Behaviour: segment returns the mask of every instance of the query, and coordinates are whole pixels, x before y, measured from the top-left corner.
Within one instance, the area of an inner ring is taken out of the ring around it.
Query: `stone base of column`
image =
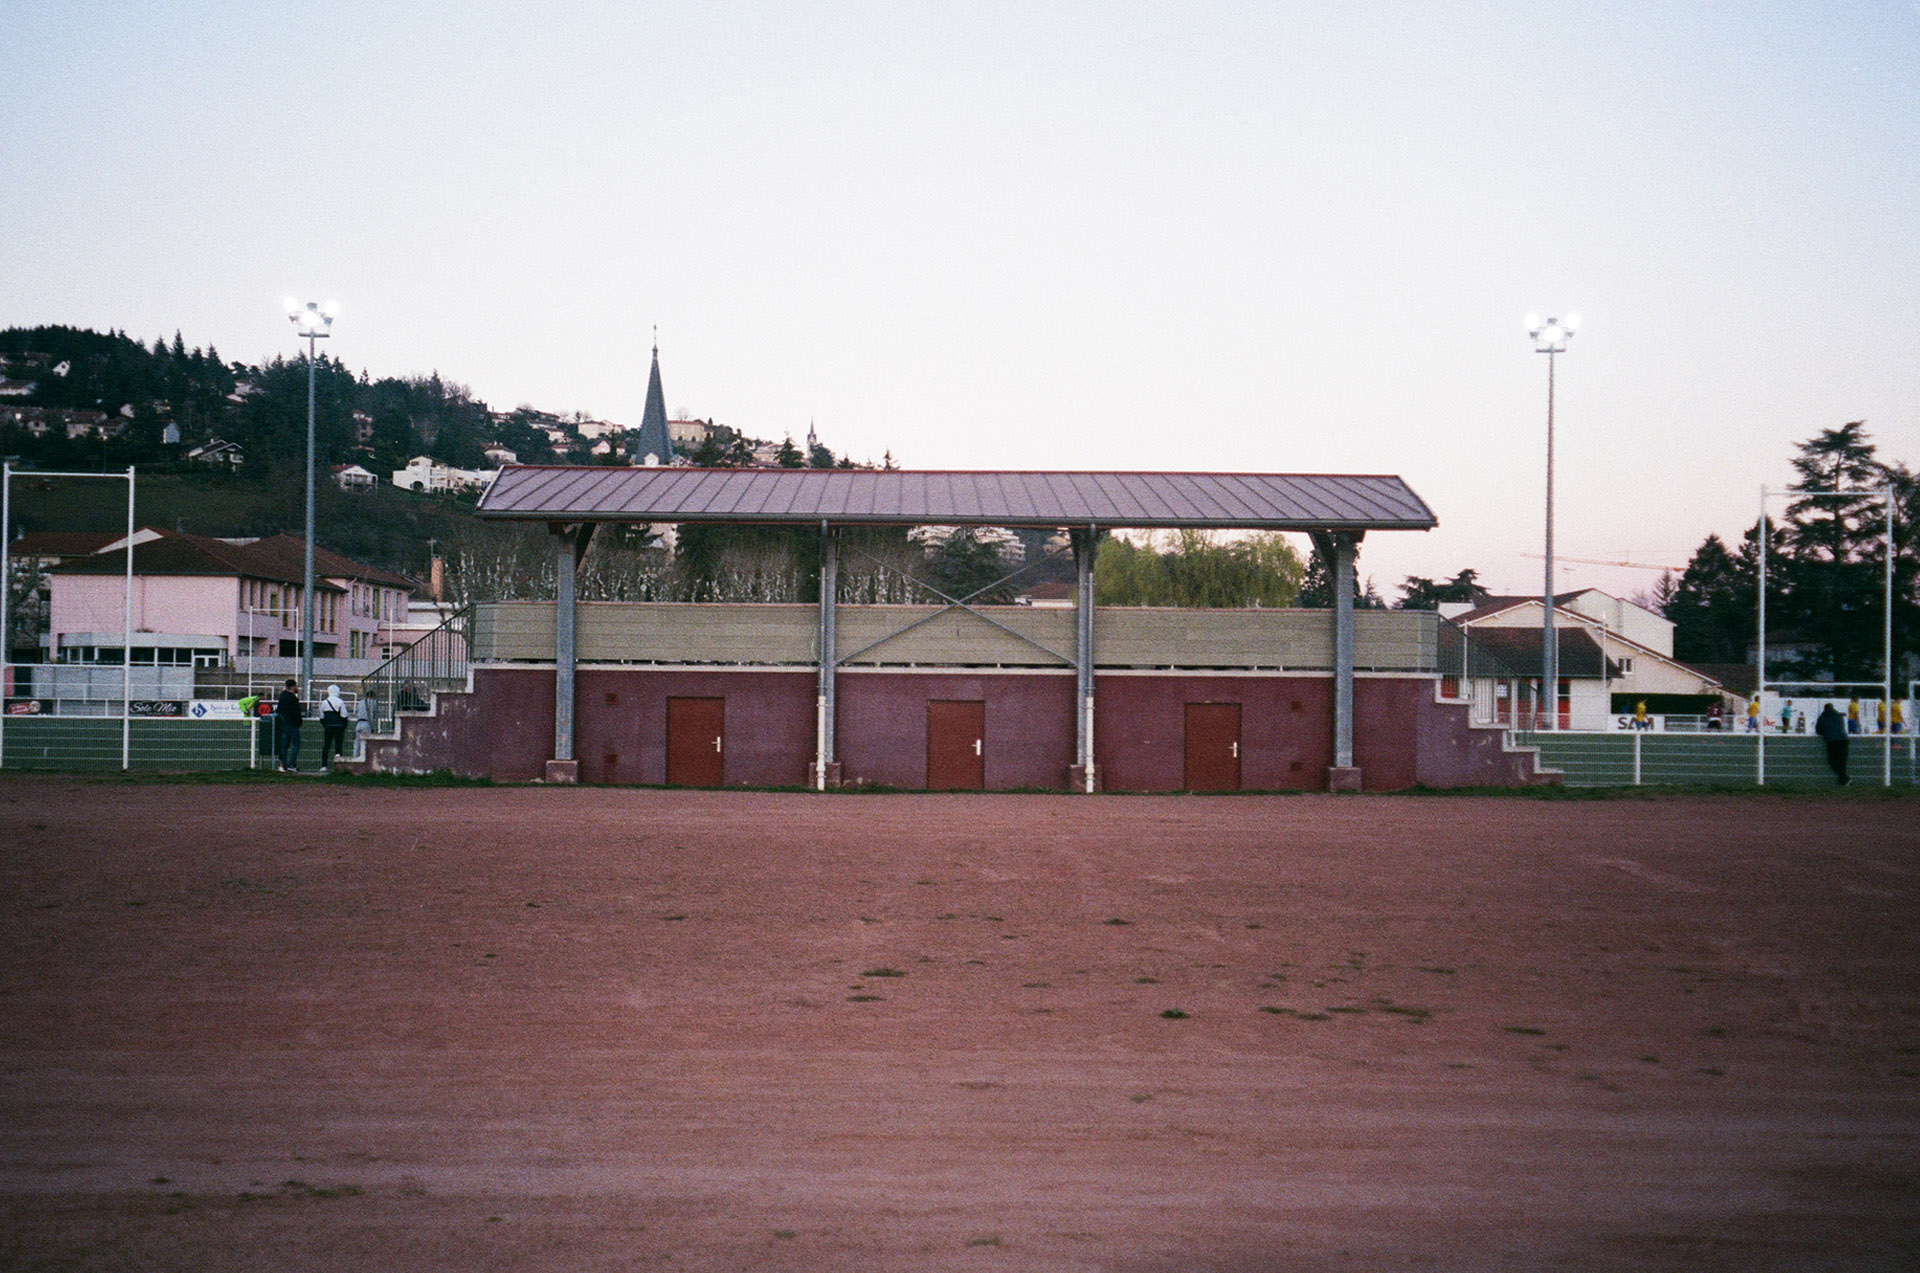
[[[1361,769],[1356,766],[1332,766],[1327,769],[1327,791],[1334,793],[1360,793],[1362,789]]]
[[[554,759],[545,762],[544,781],[549,784],[562,785],[577,785],[579,778],[579,762],[575,760],[560,760]]]
[[[1088,766],[1074,765],[1068,768],[1067,775],[1068,789],[1075,793],[1086,793],[1088,789]],[[1094,767],[1093,778],[1094,782],[1093,789],[1097,792],[1099,788],[1099,767]]]
[[[829,762],[826,766],[825,785],[826,789],[837,789],[843,785],[842,766],[841,762]],[[810,789],[818,790],[820,786],[820,765],[816,761],[808,766],[807,784]]]

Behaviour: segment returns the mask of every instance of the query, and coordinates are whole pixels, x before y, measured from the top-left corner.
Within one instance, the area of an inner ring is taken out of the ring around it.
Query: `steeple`
[[[641,425],[634,436],[631,454],[636,465],[665,465],[672,462],[674,454],[667,418],[659,364],[656,327],[649,381]]]

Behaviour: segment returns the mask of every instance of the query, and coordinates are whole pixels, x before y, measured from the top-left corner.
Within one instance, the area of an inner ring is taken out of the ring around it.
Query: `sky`
[[[339,302],[332,355],[377,377],[439,371],[501,410],[524,404],[638,424],[656,326],[668,407],[774,439],[815,428],[836,452],[918,468],[1103,468],[1400,474],[1438,515],[1438,530],[1369,536],[1360,569],[1391,600],[1404,577],[1474,570],[1498,592],[1541,588],[1548,360],[1532,352],[1523,315],[1580,313],[1583,325],[1556,364],[1556,545],[1562,586],[1643,591],[1657,572],[1569,561],[1681,564],[1706,535],[1752,524],[1763,484],[1786,485],[1795,442],[1862,418],[1886,457],[1920,467],[1920,0],[1801,3],[998,3],[216,4],[5,1],[0,71],[0,326],[56,323],[186,339],[249,363],[297,351],[283,297]]]

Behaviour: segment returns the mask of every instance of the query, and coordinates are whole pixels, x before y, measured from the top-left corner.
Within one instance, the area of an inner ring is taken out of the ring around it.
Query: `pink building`
[[[177,532],[145,530],[135,537],[132,590],[133,661],[137,664],[221,665],[241,656],[298,657],[302,628],[303,540],[290,534],[252,541],[219,539]],[[66,663],[120,663],[126,617],[125,540],[116,540],[88,557],[70,561],[50,572],[49,660]],[[315,658],[376,660],[381,627],[405,614],[414,581],[315,547]]]

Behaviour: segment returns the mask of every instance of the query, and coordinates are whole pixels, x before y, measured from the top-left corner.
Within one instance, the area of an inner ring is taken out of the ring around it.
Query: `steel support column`
[[[1075,642],[1076,691],[1075,698],[1076,732],[1076,763],[1074,773],[1070,775],[1070,785],[1089,794],[1097,789],[1094,737],[1095,685],[1095,638],[1094,567],[1098,541],[1097,527],[1090,526],[1069,532],[1076,562]]]
[[[835,759],[835,726],[837,647],[837,580],[838,538],[829,524],[822,522],[820,530],[819,614],[818,618],[817,659],[818,670],[816,759],[812,776],[815,789],[822,792],[839,783],[839,766]]]
[[[546,780],[567,785],[578,781],[578,764],[574,754],[575,730],[575,674],[577,658],[577,579],[579,563],[584,557],[593,535],[594,523],[572,526],[556,523],[550,524],[555,552],[556,590],[555,629],[555,729],[554,756],[546,766]]]
[[[1354,763],[1354,623],[1353,604],[1356,588],[1355,559],[1360,533],[1315,532],[1313,538],[1328,569],[1334,609],[1334,668],[1333,763],[1327,774],[1330,791],[1359,791],[1361,775]]]

